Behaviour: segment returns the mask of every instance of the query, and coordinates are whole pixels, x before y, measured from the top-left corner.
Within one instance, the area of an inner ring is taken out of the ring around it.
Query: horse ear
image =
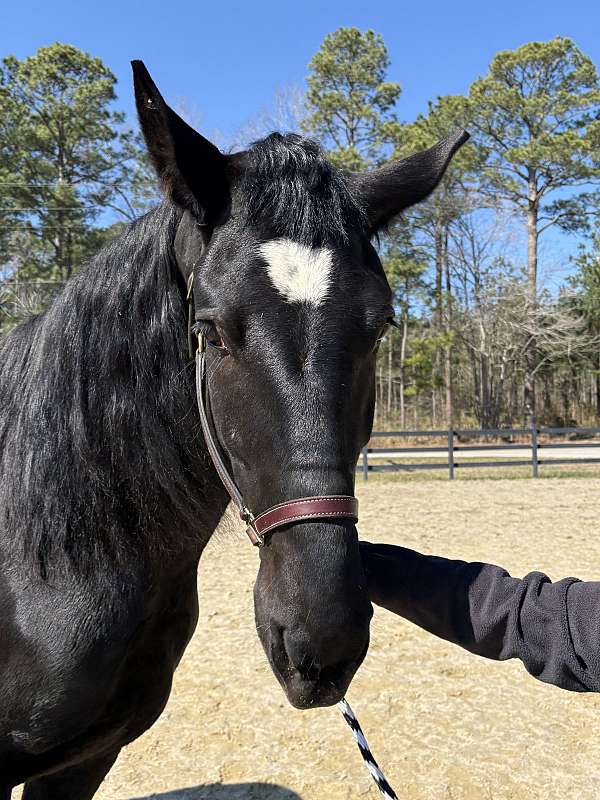
[[[166,104],[142,61],[132,61],[136,106],[141,127],[150,157],[157,172],[165,194],[181,207],[191,212],[203,224],[214,224],[228,207],[229,189],[226,170],[227,158],[209,141],[194,130]]]
[[[372,171],[355,175],[359,193],[369,221],[371,234],[375,233],[404,209],[417,203],[426,198],[436,187],[440,181],[453,156],[469,137],[468,132],[457,130],[430,148],[402,160],[394,161]]]

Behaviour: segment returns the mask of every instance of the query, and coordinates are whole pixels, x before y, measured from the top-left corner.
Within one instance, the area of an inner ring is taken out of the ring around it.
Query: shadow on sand
[[[235,784],[208,784],[178,789],[169,792],[134,798],[131,800],[303,800],[298,794],[291,790],[282,786],[259,783],[237,783]]]

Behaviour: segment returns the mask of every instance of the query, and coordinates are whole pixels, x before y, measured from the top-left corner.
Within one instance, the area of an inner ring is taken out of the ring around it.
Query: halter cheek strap
[[[196,362],[196,393],[201,425],[209,453],[222,483],[237,507],[241,517],[247,524],[246,532],[254,546],[263,546],[264,536],[287,524],[303,521],[312,521],[318,519],[347,519],[358,522],[358,501],[354,496],[336,495],[297,498],[274,506],[256,516],[247,508],[242,495],[224,462],[209,419],[210,409],[206,373],[206,338],[201,332],[197,334],[198,342],[195,356]]]

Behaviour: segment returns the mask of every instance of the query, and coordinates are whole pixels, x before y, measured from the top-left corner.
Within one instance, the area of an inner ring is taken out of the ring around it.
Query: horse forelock
[[[286,238],[310,247],[347,243],[353,232],[364,233],[366,229],[365,213],[353,193],[347,175],[332,164],[318,143],[296,134],[273,133],[264,139],[256,142],[243,154],[243,165],[237,187],[239,195],[238,206],[250,225],[264,238]]]

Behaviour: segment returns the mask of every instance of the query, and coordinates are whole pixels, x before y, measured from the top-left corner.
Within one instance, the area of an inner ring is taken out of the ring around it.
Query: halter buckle
[[[240,516],[247,526],[246,532],[254,546],[260,547],[264,546],[264,537],[257,529],[255,523],[255,518],[251,511],[245,506],[240,511]]]

